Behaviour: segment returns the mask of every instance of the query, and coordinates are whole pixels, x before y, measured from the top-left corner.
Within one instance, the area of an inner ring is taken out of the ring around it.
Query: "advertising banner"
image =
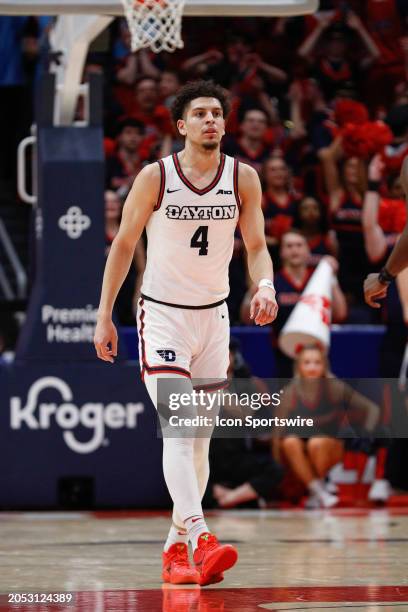
[[[0,368],[0,382],[2,391],[0,399],[0,465],[4,466],[0,473],[0,507],[48,507],[63,506],[64,482],[73,484],[87,481],[92,490],[89,496],[91,507],[169,507],[170,502],[162,475],[162,443],[157,434],[157,415],[140,378],[138,365],[134,364],[101,365],[79,364],[49,365],[33,364],[29,367],[12,365]]]

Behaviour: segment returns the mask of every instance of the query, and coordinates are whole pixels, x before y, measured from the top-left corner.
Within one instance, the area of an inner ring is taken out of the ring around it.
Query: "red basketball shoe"
[[[194,553],[194,562],[200,576],[199,584],[203,586],[221,581],[223,578],[222,572],[230,568],[236,563],[238,556],[236,548],[231,545],[221,545],[214,534],[208,533],[202,533],[198,540],[198,545]]]
[[[169,547],[168,551],[162,553],[163,568],[162,577],[163,581],[172,584],[199,584],[199,573],[195,568],[190,565],[188,554],[188,546],[184,543],[175,543]]]

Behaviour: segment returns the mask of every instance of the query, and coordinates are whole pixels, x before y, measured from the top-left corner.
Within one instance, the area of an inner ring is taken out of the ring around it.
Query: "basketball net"
[[[173,52],[178,48],[183,48],[183,43],[181,36],[181,24],[182,16],[185,0],[121,0],[124,7],[125,14],[131,35],[131,47],[133,52],[145,47],[149,47],[156,53],[163,51]]]

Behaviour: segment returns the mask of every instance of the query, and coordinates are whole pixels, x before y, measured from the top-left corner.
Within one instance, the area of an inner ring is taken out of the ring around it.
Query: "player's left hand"
[[[250,308],[250,318],[254,320],[255,324],[263,326],[274,321],[277,315],[278,307],[276,300],[276,294],[274,290],[268,287],[262,287],[257,290],[251,301]]]
[[[364,295],[366,303],[372,307],[376,308],[380,308],[381,306],[377,301],[378,299],[382,299],[386,297],[388,286],[380,283],[378,279],[379,275],[378,273],[373,273],[368,275],[364,282]]]

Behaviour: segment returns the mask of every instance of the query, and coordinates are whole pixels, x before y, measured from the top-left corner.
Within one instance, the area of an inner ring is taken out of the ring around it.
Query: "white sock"
[[[188,537],[192,545],[193,551],[197,548],[198,543],[198,539],[201,534],[209,532],[209,529],[207,525],[203,516],[196,515],[190,517],[184,521],[185,526],[188,532]]]
[[[324,486],[324,481],[316,479],[309,483],[308,487],[312,494],[316,495],[317,497],[325,508],[329,508],[335,506],[339,500],[337,496],[333,495],[326,490]]]
[[[163,432],[163,473],[168,490],[179,515],[183,517],[188,516],[200,516],[203,515],[200,490],[195,468],[194,453],[195,438],[179,437],[174,437],[175,432]],[[153,403],[157,407],[157,389],[158,379],[167,378],[168,375],[160,374],[156,375],[145,375],[145,384]],[[173,383],[178,392],[191,394],[193,390],[191,380],[178,376],[173,376]],[[181,379],[174,382],[176,378]],[[192,408],[192,415],[195,413]]]
[[[174,524],[172,524],[168,534],[167,539],[164,546],[164,550],[166,553],[172,545],[176,543],[183,543],[188,544],[188,534],[186,528],[181,528]]]
[[[317,495],[319,498],[325,490],[323,480],[315,479],[309,483],[308,487],[311,493]]]

